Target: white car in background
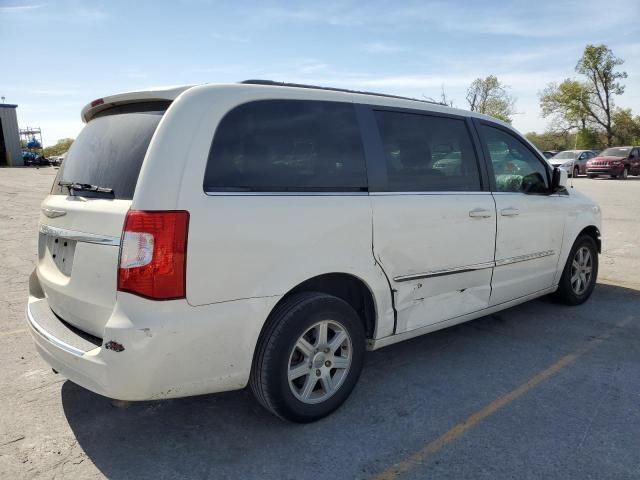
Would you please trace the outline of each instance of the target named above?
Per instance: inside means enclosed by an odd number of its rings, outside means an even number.
[[[579,175],[586,175],[586,167],[587,161],[595,157],[596,153],[591,150],[566,150],[556,154],[556,155],[549,159],[549,161],[554,167],[558,167],[566,171],[570,177],[576,177]]]
[[[587,301],[596,283],[600,245],[600,210],[578,190],[565,188],[567,172],[552,168],[532,144],[507,124],[490,117],[437,104],[392,96],[253,80],[242,84],[212,85],[124,93],[94,100],[81,111],[86,125],[73,144],[41,208],[37,267],[30,278],[27,319],[37,350],[54,369],[77,384],[105,396],[127,401],[178,397],[241,389],[249,385],[260,403],[281,418],[307,423],[329,414],[347,400],[359,377],[366,352],[495,312],[550,293],[571,306]]]
[[[60,166],[64,160],[66,153],[63,154],[58,156],[52,156],[48,159],[51,164],[55,166]]]

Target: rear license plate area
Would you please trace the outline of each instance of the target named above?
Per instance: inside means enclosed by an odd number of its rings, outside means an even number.
[[[73,264],[73,260],[75,252],[76,241],[57,237],[47,236],[47,249],[53,262],[57,267],[60,272],[66,276],[70,276],[71,274]]]

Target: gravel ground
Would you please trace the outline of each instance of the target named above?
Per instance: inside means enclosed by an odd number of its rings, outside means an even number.
[[[24,321],[27,280],[36,260],[38,206],[51,186],[55,169],[0,169],[0,240],[4,252],[0,272],[0,478],[132,478],[334,478],[520,478],[640,478],[640,274],[640,177],[623,181],[576,179],[574,185],[601,203],[604,219],[600,279],[591,301],[573,308],[556,305],[545,298],[369,354],[361,381],[350,400],[336,414],[312,425],[285,424],[263,411],[246,391],[157,402],[141,402],[122,409],[54,374],[35,352]]]

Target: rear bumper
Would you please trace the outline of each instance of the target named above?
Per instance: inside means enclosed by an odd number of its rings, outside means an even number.
[[[191,307],[184,301],[154,302],[127,294],[122,294],[106,326],[103,342],[91,342],[80,333],[75,332],[54,316],[60,325],[50,318],[51,311],[45,298],[30,296],[26,313],[27,321],[38,352],[49,365],[71,381],[98,394],[114,399],[136,401],[187,396],[239,389],[246,386],[250,372],[253,353],[262,324],[278,298],[274,297],[242,300],[199,307]],[[105,348],[110,340],[122,346],[124,350]]]

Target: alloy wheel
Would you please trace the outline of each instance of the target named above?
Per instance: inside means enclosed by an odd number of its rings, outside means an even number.
[[[312,404],[320,403],[328,399],[339,390],[347,376],[352,362],[353,350],[350,336],[346,328],[337,321],[329,320],[323,320],[313,325],[300,336],[291,351],[288,364],[288,381],[291,391],[297,399],[305,403]]]
[[[582,246],[575,252],[571,268],[571,285],[573,292],[577,295],[582,295],[587,290],[591,283],[593,264],[592,254],[589,248]]]

